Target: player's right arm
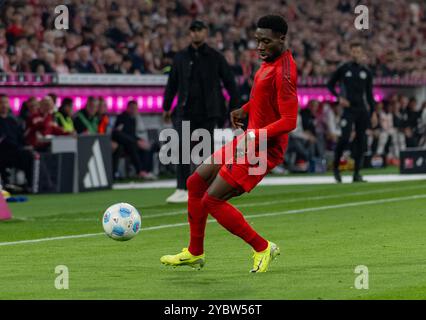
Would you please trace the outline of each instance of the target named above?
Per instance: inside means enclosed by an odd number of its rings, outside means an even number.
[[[230,115],[231,124],[233,128],[238,129],[242,128],[244,125],[244,123],[242,121],[246,118],[248,114],[248,110],[249,102],[242,107],[231,112]]]

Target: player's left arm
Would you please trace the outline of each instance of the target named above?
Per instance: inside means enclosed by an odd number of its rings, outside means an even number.
[[[368,102],[370,109],[370,114],[372,114],[375,109],[376,101],[375,103],[373,92],[373,76],[371,72],[368,69],[367,74],[366,93],[367,102]]]
[[[297,71],[295,63],[289,60],[287,61],[283,61],[283,67],[278,67],[276,71],[275,80],[275,87],[280,117],[278,120],[260,129],[266,130],[268,140],[277,136],[290,132],[296,128],[297,124],[298,108],[297,85]],[[259,135],[255,132],[257,137]]]

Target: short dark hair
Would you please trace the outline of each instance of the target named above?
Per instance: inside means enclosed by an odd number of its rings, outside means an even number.
[[[282,16],[278,15],[267,15],[262,17],[258,20],[257,25],[258,28],[271,29],[273,32],[283,34],[281,35],[286,35],[288,30],[288,25],[284,18]]]
[[[68,97],[67,97],[65,98],[64,98],[61,104],[61,107],[71,106],[72,108],[73,102],[72,98]]]
[[[51,97],[54,103],[56,103],[57,97],[58,96],[54,93],[49,93],[47,96]]]
[[[129,100],[127,104],[127,107],[131,107],[129,106],[134,104],[137,105],[137,101],[135,100]]]

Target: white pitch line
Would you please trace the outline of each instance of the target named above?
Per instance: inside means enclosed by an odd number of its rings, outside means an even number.
[[[246,215],[245,218],[255,219],[256,218],[268,217],[295,214],[317,211],[329,210],[350,207],[388,203],[402,201],[421,199],[426,199],[426,194],[421,194],[419,195],[415,195],[403,197],[392,198],[348,203],[336,205],[324,206],[282,211],[251,215]],[[104,233],[91,233],[93,234],[88,234],[65,236],[46,238],[8,242],[0,242],[0,246],[8,246],[21,244],[34,243],[59,240],[81,238],[92,237],[100,235],[104,235]],[[184,223],[168,224],[143,228],[140,231],[146,231],[177,227],[189,225],[186,222]],[[209,218],[208,223],[216,222],[217,221]]]
[[[333,176],[278,176],[280,177],[272,176],[267,176],[260,182],[259,186],[276,185],[304,185],[327,184],[336,184],[335,180]],[[143,189],[170,188],[174,188],[176,185],[176,180],[170,179],[151,182],[142,182],[118,183],[113,185],[113,190]],[[373,174],[371,175],[364,175],[363,177],[366,181],[374,183],[381,182],[392,182],[407,181],[426,180],[426,174],[411,174],[407,175],[399,174]],[[350,175],[342,175],[343,183],[350,183],[353,181]]]
[[[90,234],[74,235],[66,236],[52,237],[48,238],[44,238],[29,240],[23,240],[11,242],[1,242],[0,245],[1,246],[15,245],[19,244],[34,243],[51,241],[69,239],[81,238],[85,238],[92,237],[100,235],[105,233],[94,233]]]

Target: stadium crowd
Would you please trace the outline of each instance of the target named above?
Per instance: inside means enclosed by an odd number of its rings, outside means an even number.
[[[56,105],[57,97],[51,94],[39,100],[33,97],[24,102],[17,117],[12,114],[8,96],[0,93],[0,173],[3,181],[8,181],[7,169],[16,168],[24,171],[28,184],[31,185],[32,175],[32,161],[38,153],[50,151],[51,143],[54,136],[100,134],[108,134],[111,138],[113,165],[113,172],[117,172],[119,159],[124,156],[128,158],[138,178],[151,180],[157,178],[153,173],[153,161],[154,153],[158,151],[158,143],[149,141],[148,135],[144,121],[138,110],[136,101],[129,101],[126,110],[120,114],[113,117],[113,122],[107,112],[106,103],[103,98],[89,97],[84,109],[74,113],[73,102],[72,98],[64,98],[58,109]]]
[[[153,172],[153,156],[159,149],[159,142],[149,138],[143,118],[138,112],[137,103],[133,101],[129,102],[126,110],[118,115],[108,115],[104,98],[89,97],[85,108],[77,112],[73,112],[73,99],[64,98],[60,106],[56,108],[56,96],[52,94],[41,99],[31,98],[24,102],[19,115],[15,117],[11,111],[8,97],[3,94],[0,98],[0,160],[0,171],[5,180],[6,168],[15,167],[24,171],[27,175],[27,180],[31,180],[31,160],[33,152],[48,152],[53,135],[64,135],[107,134],[111,137],[113,155],[113,169],[116,174],[119,158],[126,156],[133,167],[137,177],[145,179],[155,179]],[[415,99],[402,95],[393,95],[388,99],[378,103],[374,112],[368,134],[366,153],[376,158],[381,158],[384,165],[398,165],[399,151],[409,147],[426,146],[426,101],[421,103]],[[297,128],[290,135],[287,156],[283,167],[291,171],[305,172],[314,169],[310,168],[312,162],[330,160],[330,156],[340,134],[340,119],[343,109],[335,103],[310,100],[306,108],[300,108]]]
[[[237,74],[249,78],[258,62],[253,37],[256,18],[269,12],[281,13],[290,23],[288,43],[296,59],[300,74],[304,76],[328,76],[348,53],[348,42],[358,39],[364,42],[369,52],[366,62],[377,76],[424,76],[426,72],[426,2],[417,0],[403,1],[396,0],[362,1],[369,9],[369,29],[358,33],[354,27],[354,8],[360,2],[356,0],[288,0],[274,1],[252,0],[230,0],[226,1],[204,0],[57,0],[6,0],[0,13],[0,71],[8,72],[61,73],[98,73],[159,74],[169,72],[173,57],[176,52],[188,45],[187,30],[191,20],[196,17],[207,22],[209,26],[209,45],[223,52]],[[67,4],[70,14],[69,30],[58,30],[54,29],[55,6]]]
[[[253,35],[257,16],[271,12],[280,13],[288,20],[290,27],[287,40],[296,60],[300,76],[319,76],[327,78],[348,55],[349,42],[360,39],[369,54],[364,59],[376,76],[426,76],[426,5],[424,1],[409,1],[387,0],[362,2],[369,7],[371,28],[362,32],[354,32],[353,23],[356,0],[284,0],[280,1],[240,0],[217,1],[209,0],[57,0],[0,1],[0,72],[12,73],[29,72],[40,74],[55,73],[167,74],[170,70],[175,53],[189,45],[188,26],[195,17],[206,22],[209,27],[208,44],[223,53],[239,82],[240,101],[244,104],[248,99],[254,75],[259,63]],[[57,106],[56,96],[52,94],[41,99],[31,98],[24,102],[17,117],[11,113],[8,96],[0,94],[0,171],[3,180],[7,178],[7,168],[14,167],[25,171],[28,183],[31,179],[31,160],[36,152],[49,152],[52,136],[59,135],[108,134],[111,138],[114,173],[118,172],[119,159],[126,155],[137,176],[144,179],[155,179],[153,172],[153,158],[159,147],[159,143],[149,138],[143,118],[138,112],[137,102],[130,102],[124,112],[118,115],[108,114],[106,104],[102,98],[90,97],[84,109],[74,113],[74,99],[66,98]],[[398,165],[399,151],[409,147],[426,146],[426,103],[404,95],[394,95],[379,103],[371,117],[366,151],[372,158],[381,159],[384,164]],[[328,164],[340,133],[342,107],[334,103],[310,100],[306,108],[301,108],[297,129],[291,133],[284,166],[291,171],[315,171],[315,163]],[[70,30],[54,30],[55,5],[67,4],[70,12]]]

